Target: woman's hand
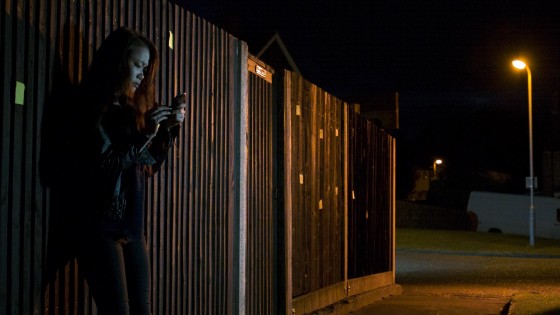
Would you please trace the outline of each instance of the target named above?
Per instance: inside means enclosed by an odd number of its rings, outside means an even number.
[[[161,124],[168,119],[169,114],[170,115],[171,111],[168,107],[164,106],[157,106],[145,114],[146,115],[145,135],[152,139],[156,135],[160,125]]]
[[[186,93],[181,93],[174,98],[172,108],[169,113],[166,120],[161,124],[168,130],[173,127],[182,124],[185,118],[186,110]]]

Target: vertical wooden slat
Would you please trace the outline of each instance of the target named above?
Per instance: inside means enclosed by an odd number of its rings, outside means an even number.
[[[174,147],[171,152],[169,163],[175,171],[170,174],[171,180],[170,185],[171,189],[170,196],[170,202],[173,212],[170,218],[171,229],[170,234],[171,238],[170,257],[169,259],[171,267],[170,278],[170,289],[168,294],[171,304],[169,313],[178,313],[178,309],[180,290],[180,280],[178,258],[179,254],[176,249],[178,249],[180,245],[178,237],[180,226],[180,208],[181,196],[178,185],[181,181],[181,167],[178,165],[177,152],[178,147]],[[166,26],[168,30],[166,42],[169,53],[169,65],[171,74],[174,79],[169,84],[169,90],[172,96],[177,95],[177,82],[182,80],[181,75],[177,66],[177,53],[175,52],[174,39],[171,48],[169,45],[171,38],[169,32],[174,35],[178,33],[172,24],[174,20],[178,24],[180,21],[175,13],[175,7],[168,3],[166,4],[167,16]]]
[[[202,141],[200,154],[201,168],[206,172],[201,172],[199,180],[201,188],[201,194],[200,198],[201,202],[201,220],[200,222],[202,226],[207,226],[214,211],[210,206],[209,181],[210,170],[209,139],[210,110],[213,103],[211,85],[209,52],[211,51],[211,26],[205,24],[203,28],[201,42],[201,58],[199,61],[201,64],[201,80],[205,88],[202,93],[201,102],[206,105],[201,108],[202,121],[200,135]],[[208,230],[202,230],[199,251],[199,258],[201,262],[201,272],[199,280],[202,284],[205,276],[211,273],[210,262],[208,259],[211,239],[209,238]],[[201,286],[201,293],[200,291],[201,304],[198,312],[203,313],[209,313],[210,304],[208,305],[210,286]]]
[[[8,279],[8,283],[11,287],[13,291],[9,293],[10,309],[15,310],[23,309],[20,292],[24,290],[21,279],[22,273],[22,247],[23,243],[22,232],[22,216],[26,213],[21,209],[24,209],[24,200],[22,174],[24,161],[22,156],[24,152],[22,139],[25,126],[23,120],[24,106],[17,105],[12,102],[8,102],[14,107],[11,113],[12,133],[9,146],[12,151],[12,160],[9,167],[10,169],[9,181],[14,193],[11,202],[8,206],[12,211],[9,216],[8,239],[10,249],[8,255],[12,258],[10,268]],[[22,21],[25,1],[18,1],[14,5],[16,19],[12,19],[13,34],[15,41],[12,47],[12,60],[14,67],[10,76],[13,86],[17,81],[27,84],[24,75],[24,58],[25,54],[21,55],[17,52],[24,52],[24,40],[26,30]]]
[[[0,300],[0,311],[8,313],[8,293],[8,268],[9,264],[8,241],[8,211],[2,211],[8,207],[7,201],[10,193],[8,189],[9,185],[8,180],[9,159],[4,157],[9,156],[8,135],[10,124],[5,117],[10,117],[10,113],[11,105],[7,106],[2,106],[2,125],[0,128],[0,151],[2,156],[0,168],[0,206],[2,210],[0,213],[0,256],[7,258],[0,265],[0,283],[6,283],[0,287],[0,295],[6,297]],[[9,99],[10,83],[10,75],[11,69],[5,60],[11,60],[11,14],[12,16],[10,0],[7,0],[1,9],[6,11],[0,15],[0,56],[4,65],[1,70],[0,81],[1,92],[0,97],[2,104],[11,104]]]
[[[186,148],[189,163],[186,165],[189,169],[187,183],[188,191],[187,198],[188,196],[187,209],[188,209],[187,220],[186,239],[190,240],[185,248],[187,272],[186,273],[186,279],[193,279],[194,267],[193,257],[194,247],[194,232],[195,228],[194,211],[194,197],[193,193],[194,185],[194,175],[197,171],[194,168],[194,139],[196,139],[194,133],[195,120],[194,108],[194,104],[196,97],[195,90],[193,84],[194,80],[188,80],[192,83],[188,87],[189,97],[189,101],[187,109],[187,115],[184,128],[188,131],[188,136],[185,137],[186,141],[185,150]],[[187,14],[187,19],[188,30],[186,38],[191,38],[185,41],[188,45],[185,50],[190,52],[190,58],[187,58],[191,70],[188,75],[193,76],[195,67],[193,65],[195,53],[194,37],[191,32],[194,28],[194,19],[191,14]],[[194,281],[191,281],[186,288],[186,309],[188,313],[192,313],[193,297],[192,290]]]
[[[36,95],[35,102],[36,109],[35,116],[35,124],[37,127],[35,130],[35,149],[38,150],[36,160],[36,172],[40,174],[41,144],[41,138],[42,130],[41,123],[44,116],[44,110],[40,102],[45,99],[47,94],[46,83],[48,80],[47,63],[40,62],[47,60],[48,50],[46,46],[47,10],[45,3],[38,1],[35,6],[36,26],[37,24],[38,30],[35,40],[35,45],[37,52],[36,61],[34,70],[36,74],[34,83],[35,87],[34,95]],[[48,223],[48,214],[47,210],[48,198],[40,182],[36,182],[35,189],[35,212],[34,233],[33,238],[36,245],[33,268],[34,272],[34,287],[33,296],[35,297],[33,314],[38,314],[42,313],[41,305],[45,305],[43,279],[44,279],[42,267],[45,265],[46,258]]]
[[[176,297],[178,301],[177,312],[187,310],[187,284],[186,280],[188,272],[188,262],[186,258],[188,251],[187,231],[188,227],[188,180],[189,176],[188,163],[184,162],[180,164],[180,178],[178,190],[180,197],[179,205],[181,210],[177,219],[179,223],[177,236],[178,240],[177,247],[179,251],[177,258],[177,262],[179,270],[177,275],[178,287],[178,293]],[[188,92],[186,89],[188,80],[187,72],[187,40],[175,40],[174,45],[179,51],[176,55],[179,61],[177,65],[180,71],[180,79],[178,85],[177,90]],[[176,38],[183,39],[187,38],[187,27],[186,22],[187,14],[178,8],[176,8],[176,20],[180,20],[175,26]],[[179,160],[189,158],[185,151],[188,146],[189,140],[187,137],[187,128],[183,127],[179,136],[184,140],[179,143],[177,152]],[[190,107],[190,97],[187,97],[187,106],[186,111],[185,124],[189,121]]]
[[[7,104],[2,109],[2,118],[3,122],[0,131],[1,140],[2,164],[0,170],[0,204],[3,211],[0,212],[0,255],[7,258],[0,265],[0,282],[5,284],[0,287],[0,295],[6,297],[0,300],[0,310],[9,315],[12,291],[10,277],[11,271],[9,268],[12,262],[10,244],[11,240],[10,219],[11,214],[7,209],[11,209],[10,200],[12,195],[12,191],[10,183],[10,174],[11,170],[10,166],[12,158],[11,153],[10,137],[12,126],[12,118],[13,102],[11,101],[12,59],[12,22],[14,13],[12,1],[6,1],[4,9],[6,11],[3,15],[0,21],[0,31],[1,55],[4,61],[4,65],[1,71],[0,81],[2,88],[2,104]]]
[[[239,59],[235,59],[231,51],[237,51],[241,60],[246,51],[246,45],[240,45],[240,42],[228,35],[224,33],[224,45],[222,49],[229,52],[228,54],[223,54],[222,59],[224,63],[223,70],[235,68],[229,75],[224,75],[221,79],[221,90],[223,94],[223,102],[220,108],[220,121],[224,124],[218,127],[219,132],[217,136],[220,143],[220,150],[224,156],[230,156],[234,153],[230,149],[228,138],[229,131],[235,124],[234,110],[228,105],[234,103],[237,99],[240,103],[244,102],[241,94],[244,89],[244,81],[240,79],[238,73],[243,64]],[[232,219],[234,210],[228,206],[229,200],[234,200],[232,192],[228,188],[229,181],[228,176],[222,176],[219,191],[222,191],[220,203],[218,207],[222,209],[232,209],[222,213],[222,229],[232,231],[229,227],[230,217]],[[232,280],[230,285],[224,282],[220,283],[220,291],[221,301],[226,300],[228,303],[219,303],[221,306],[221,311],[226,312],[230,310],[228,306],[232,298],[229,294],[234,287],[235,280],[231,268],[232,264],[222,261],[222,271],[223,275]],[[230,257],[235,248],[229,244],[230,234],[225,233],[221,235],[221,246],[220,251],[221,257]],[[229,158],[224,158],[221,162],[221,171],[217,174],[234,174],[234,168],[229,166]],[[239,81],[238,85],[230,84],[235,81]],[[231,89],[235,86],[239,86],[239,89]],[[229,91],[237,91],[233,94]]]
[[[240,201],[237,197],[241,198],[241,191],[239,191],[239,177],[242,167],[240,161],[241,151],[243,148],[240,144],[243,140],[240,135],[242,132],[242,125],[240,125],[242,104],[246,104],[246,89],[234,89],[232,85],[228,85],[226,90],[228,95],[228,104],[234,104],[234,108],[226,113],[228,125],[223,127],[230,134],[234,134],[234,141],[228,142],[224,148],[227,153],[228,158],[225,162],[230,171],[226,173],[227,177],[226,190],[230,192],[233,196],[225,201],[228,209],[235,209],[228,214],[224,221],[224,226],[226,226],[229,232],[225,241],[227,247],[233,249],[224,254],[230,263],[226,267],[228,277],[232,280],[232,285],[224,288],[224,292],[226,309],[233,311],[239,308],[239,299],[234,297],[240,295],[234,289],[240,289],[241,280],[239,276],[243,270],[240,265],[242,255],[239,244],[240,236],[239,230],[242,213],[236,208],[240,207]],[[242,55],[248,50],[246,45],[241,45],[237,46],[230,46],[227,60],[237,69],[228,75],[225,79],[229,81],[233,81],[240,77],[240,87],[247,84],[244,77],[240,76],[240,70],[243,64]],[[234,194],[236,186],[239,192]],[[234,121],[238,121],[238,123],[230,123]]]
[[[32,180],[23,182],[23,195],[22,209],[34,209],[35,205],[33,204],[32,187],[36,179],[33,175],[34,161],[34,152],[36,147],[33,146],[34,138],[34,134],[33,129],[37,126],[33,123],[34,105],[34,95],[28,91],[33,91],[34,87],[33,80],[34,75],[33,70],[33,64],[35,61],[35,52],[32,45],[33,38],[35,31],[35,27],[32,22],[32,2],[25,3],[24,14],[24,20],[26,21],[24,51],[23,57],[24,63],[24,81],[28,90],[22,118],[24,127],[22,140],[24,141],[23,156],[22,178],[33,178]],[[22,257],[22,290],[25,292],[32,292],[32,268],[31,261],[34,249],[33,247],[31,230],[32,226],[32,211],[22,211],[23,216],[22,221],[23,228],[21,253]],[[30,294],[26,295],[22,295],[22,309],[24,313],[32,313],[32,306],[33,296]]]
[[[343,125],[344,131],[342,135],[343,139],[343,152],[344,152],[342,161],[343,163],[343,175],[341,191],[343,195],[343,209],[344,213],[343,224],[343,269],[344,285],[347,295],[348,293],[349,287],[348,283],[349,277],[348,278],[350,268],[349,261],[350,254],[349,245],[350,237],[349,233],[350,229],[349,211],[351,210],[350,204],[351,190],[349,179],[351,170],[350,169],[350,158],[348,153],[350,150],[350,136],[351,130],[349,121],[350,119],[350,106],[346,102],[343,106]]]

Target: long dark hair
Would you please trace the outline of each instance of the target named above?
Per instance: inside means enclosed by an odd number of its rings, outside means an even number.
[[[144,126],[144,116],[146,112],[155,106],[155,78],[159,64],[159,57],[155,45],[143,35],[129,28],[121,27],[112,32],[102,43],[94,56],[89,70],[81,84],[83,95],[87,97],[86,101],[93,103],[95,111],[98,115],[102,113],[107,105],[112,103],[117,99],[121,105],[126,105],[132,107],[136,114],[137,127],[141,130]],[[144,46],[148,48],[150,53],[149,64],[146,69],[143,80],[132,96],[127,94],[127,83],[128,73],[127,63],[132,47]]]

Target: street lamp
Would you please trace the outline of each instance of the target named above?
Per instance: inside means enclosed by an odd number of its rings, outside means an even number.
[[[532,78],[530,69],[528,64],[520,60],[512,60],[512,65],[516,68],[521,70],[526,69],[527,73],[528,87],[528,105],[529,127],[529,147],[530,169],[530,174],[528,179],[526,179],[526,187],[530,189],[530,197],[529,218],[530,240],[530,246],[534,246],[535,242],[535,220],[534,197],[534,192],[535,182],[533,164],[533,134],[532,111]]]
[[[433,169],[434,177],[432,178],[437,179],[438,179],[437,172],[437,165],[440,165],[444,162],[440,159],[436,159],[433,164]]]

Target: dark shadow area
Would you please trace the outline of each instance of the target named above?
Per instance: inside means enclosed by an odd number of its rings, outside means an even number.
[[[509,314],[510,306],[511,308],[511,301],[507,303],[502,310],[501,315],[505,315]]]
[[[71,26],[65,25],[62,36],[57,36],[56,42],[52,43],[47,38],[47,47],[55,57],[51,78],[52,82],[50,92],[45,101],[42,122],[42,135],[40,165],[40,175],[43,186],[49,188],[48,236],[46,262],[43,283],[44,288],[57,280],[69,282],[60,278],[57,273],[75,258],[79,233],[77,223],[81,216],[82,206],[86,201],[80,198],[84,187],[80,169],[80,149],[83,132],[85,109],[81,105],[78,86],[71,82],[69,74],[80,66],[70,58],[68,53],[71,49],[75,49],[74,55],[77,59],[76,49],[79,38],[69,38],[74,34],[81,34],[78,26]],[[69,46],[71,42],[75,43],[74,47]],[[63,283],[58,285],[67,285]]]

